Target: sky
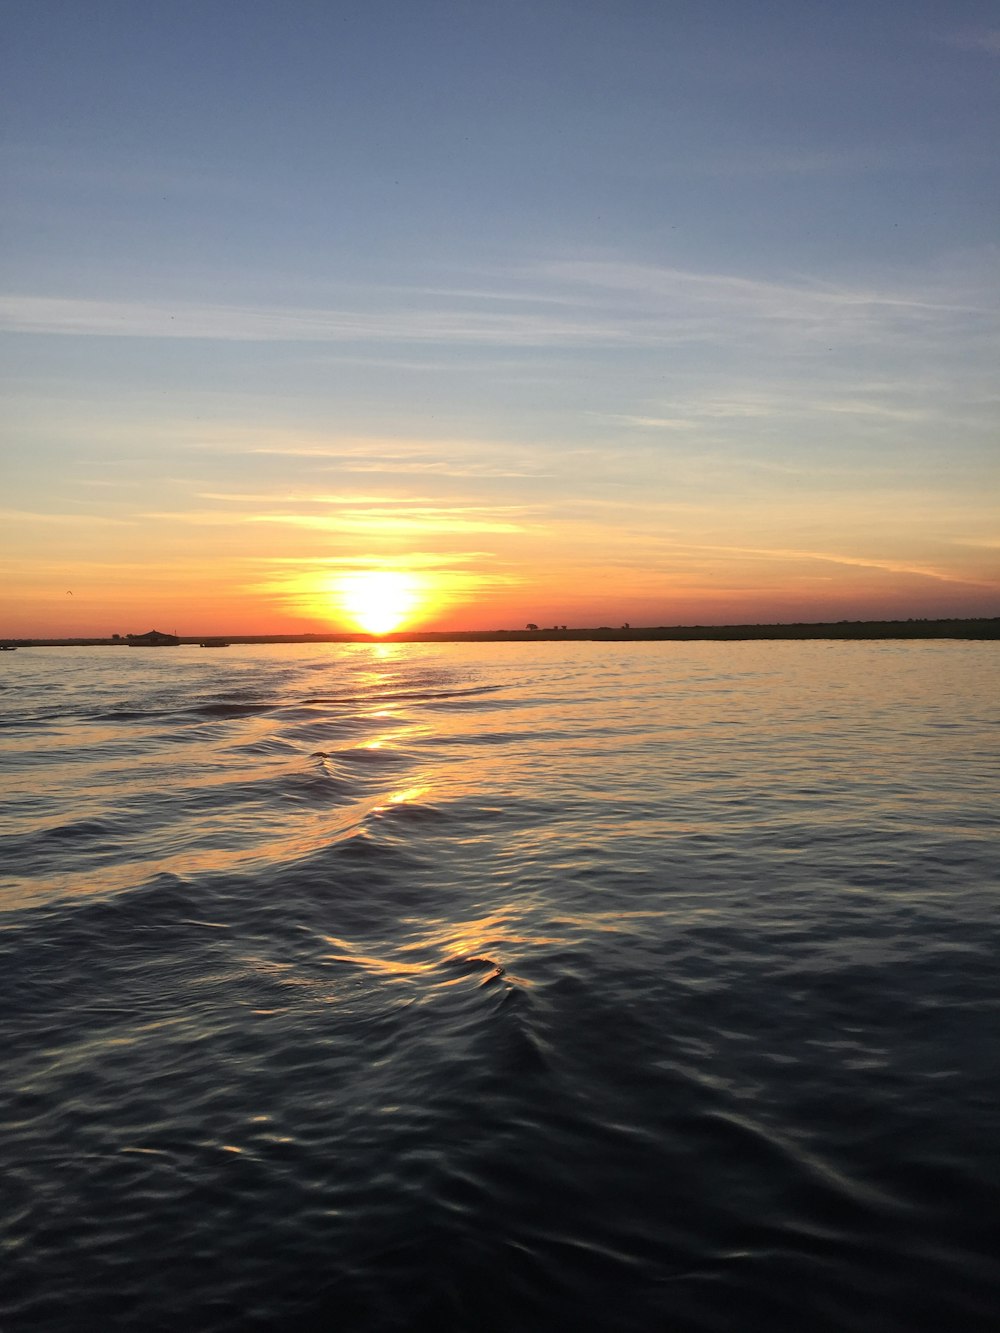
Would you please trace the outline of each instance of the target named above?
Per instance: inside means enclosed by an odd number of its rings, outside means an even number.
[[[998,313],[1000,289],[1000,3],[975,0],[615,0],[160,0],[0,0],[2,158],[0,635],[325,632],[364,626],[366,599],[390,622],[431,629],[762,622],[1000,614]]]

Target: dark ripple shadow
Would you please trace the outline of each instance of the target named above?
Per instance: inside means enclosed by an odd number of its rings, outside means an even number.
[[[370,707],[374,704],[381,706],[392,703],[416,703],[460,700],[484,696],[492,696],[503,692],[503,687],[494,685],[447,689],[427,689],[416,685],[405,689],[381,689],[371,692],[353,694],[305,696],[300,702],[307,706],[335,704]]]

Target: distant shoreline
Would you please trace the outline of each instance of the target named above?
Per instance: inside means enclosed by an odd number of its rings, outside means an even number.
[[[222,634],[179,636],[180,646],[196,646],[209,639],[222,640],[231,645],[330,643],[412,643],[595,642],[805,640],[918,640],[941,639],[1000,640],[1000,617],[882,621],[799,622],[783,624],[755,624],[708,626],[557,628],[450,631],[402,631],[380,636],[362,633],[320,633],[261,635]],[[18,647],[129,646],[125,638],[93,637],[36,638],[0,637],[0,645]]]

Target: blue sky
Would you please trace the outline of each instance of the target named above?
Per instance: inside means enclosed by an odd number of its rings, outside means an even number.
[[[427,580],[432,622],[489,626],[524,620],[588,623],[998,613],[997,351],[1000,8],[997,4],[641,3],[95,3],[3,4],[4,256],[0,298],[6,408],[4,538],[11,632],[106,630],[114,614],[243,629],[318,628],[335,616],[338,571],[404,568]]]

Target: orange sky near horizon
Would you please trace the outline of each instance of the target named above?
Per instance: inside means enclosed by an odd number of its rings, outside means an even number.
[[[8,513],[4,535],[15,576],[6,583],[0,628],[3,637],[103,636],[157,628],[185,635],[520,628],[527,623],[580,627],[966,616],[997,614],[1000,598],[988,564],[995,553],[986,540],[959,542],[921,530],[919,547],[912,539],[909,513],[850,549],[842,521],[821,511],[798,512],[796,525],[774,520],[780,536],[772,539],[759,505],[751,517],[717,499],[710,515],[678,507],[666,518],[658,501],[634,501],[625,516],[612,503],[580,504],[566,514],[539,489],[534,504],[428,504],[422,495],[409,500],[396,485],[391,499],[303,494],[266,510],[257,494],[229,495],[229,509],[182,509],[135,518],[126,504],[116,513],[69,513],[31,524]],[[866,515],[854,514],[855,527],[866,527]],[[947,515],[938,512],[938,527],[947,529]]]

